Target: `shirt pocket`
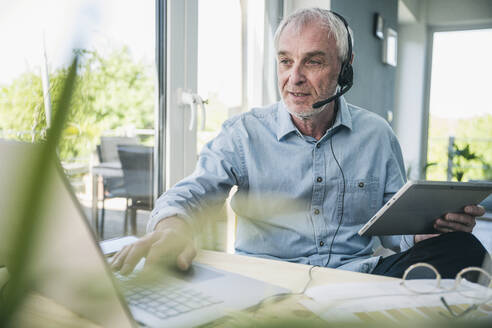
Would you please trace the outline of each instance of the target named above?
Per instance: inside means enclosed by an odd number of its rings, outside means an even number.
[[[365,177],[367,178],[351,179],[347,180],[346,183],[344,199],[344,213],[343,221],[352,224],[365,224],[374,214],[378,209],[377,207],[379,195],[379,179],[376,177]]]

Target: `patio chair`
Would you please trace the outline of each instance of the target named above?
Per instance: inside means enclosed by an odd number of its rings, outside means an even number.
[[[127,196],[127,208],[125,214],[125,234],[127,233],[128,213],[130,213],[130,222],[132,234],[136,235],[137,230],[136,225],[136,219],[137,209],[150,210],[153,208],[153,158],[154,148],[150,147],[138,145],[118,145],[118,153],[122,165],[124,185]]]
[[[128,145],[136,145],[140,142],[137,137],[116,137],[102,136],[100,145],[97,145],[97,152],[100,164],[109,163],[120,163],[117,146],[121,144]],[[124,185],[123,177],[103,177],[103,195],[101,213],[101,217],[99,229],[102,240],[104,236],[105,210],[105,200],[115,198],[125,198],[128,204],[128,197]]]

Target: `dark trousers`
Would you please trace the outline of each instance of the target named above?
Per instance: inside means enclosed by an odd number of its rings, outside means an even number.
[[[455,278],[458,272],[464,268],[472,266],[481,267],[486,257],[490,257],[481,243],[475,236],[470,233],[462,232],[453,232],[443,234],[439,236],[424,240],[416,244],[409,250],[380,259],[372,274],[401,278],[408,267],[416,263],[423,262],[433,265],[438,271],[443,278]],[[427,278],[425,275],[421,276],[416,275],[408,278]]]

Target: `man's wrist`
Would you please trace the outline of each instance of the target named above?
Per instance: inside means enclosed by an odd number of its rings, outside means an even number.
[[[192,230],[190,225],[183,219],[177,216],[172,216],[160,220],[156,225],[154,229],[154,231],[163,231],[169,229],[177,230],[192,235]]]

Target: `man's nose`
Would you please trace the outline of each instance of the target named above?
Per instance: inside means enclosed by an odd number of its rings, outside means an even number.
[[[292,68],[290,75],[290,79],[292,84],[299,85],[305,82],[306,80],[303,70],[302,65],[294,65]]]

